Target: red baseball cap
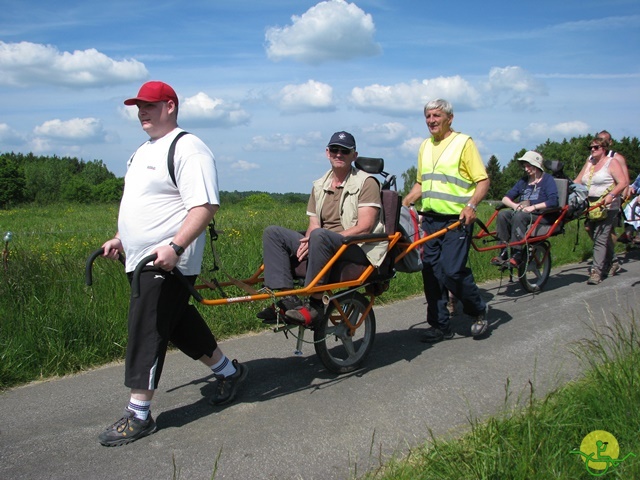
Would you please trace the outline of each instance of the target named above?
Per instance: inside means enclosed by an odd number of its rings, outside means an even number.
[[[136,97],[125,100],[124,104],[129,106],[134,105],[139,101],[154,103],[171,100],[178,106],[178,99],[176,94],[172,87],[164,82],[156,81],[150,81],[142,85]]]

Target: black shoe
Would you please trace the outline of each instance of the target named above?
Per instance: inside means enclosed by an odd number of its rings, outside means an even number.
[[[279,312],[283,316],[287,310],[294,309],[299,306],[302,306],[302,302],[298,296],[288,295],[277,301],[275,305],[271,305],[256,314],[257,318],[261,319],[266,324],[276,323]]]
[[[234,400],[236,395],[239,384],[243,382],[246,378],[248,373],[248,368],[234,359],[232,362],[237,371],[232,375],[227,377],[215,375],[217,379],[216,392],[209,400],[209,403],[213,405],[222,405],[230,402]]]
[[[625,244],[629,244],[632,240],[631,236],[631,232],[625,231],[617,238],[617,242]]]
[[[502,248],[500,254],[497,256],[493,257],[490,261],[491,264],[497,266],[501,266],[506,262],[508,261],[508,253],[506,248]]]
[[[263,323],[270,323],[275,322],[277,318],[277,314],[275,304],[271,304],[271,305],[265,308],[256,314],[256,318],[263,320]]]
[[[435,327],[431,327],[425,331],[421,338],[421,342],[426,343],[435,343],[444,340],[452,339],[454,337],[454,333],[450,329],[445,331]]]
[[[130,443],[138,439],[152,434],[157,430],[157,426],[150,413],[147,420],[143,421],[136,418],[133,411],[126,409],[123,417],[116,422],[105,429],[98,437],[100,443],[105,446],[118,446]]]

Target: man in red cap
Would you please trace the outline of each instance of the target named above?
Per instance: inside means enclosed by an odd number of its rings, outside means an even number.
[[[163,102],[173,101],[177,107],[178,105],[178,98],[173,88],[169,85],[163,82],[157,81],[150,81],[142,85],[136,97],[125,100],[124,105],[131,106],[137,105],[138,102],[149,102],[153,103],[162,101]]]
[[[176,143],[177,136],[186,134],[178,125],[178,99],[172,87],[163,82],[153,81],[143,84],[136,97],[125,100],[125,105],[137,105],[139,122],[149,138],[128,161],[124,192],[119,211],[118,234],[103,244],[104,256],[113,259],[126,252],[126,271],[130,277],[141,259],[155,253],[158,259],[146,266],[140,276],[140,296],[130,299],[128,322],[128,339],[125,368],[125,385],[131,389],[130,400],[123,417],[100,433],[99,442],[106,446],[124,445],[155,432],[156,424],[150,413],[150,403],[158,386],[169,341],[186,354],[210,367],[216,378],[216,393],[208,400],[216,406],[230,402],[235,398],[238,386],[247,376],[248,368],[235,360],[231,361],[221,352],[211,331],[194,306],[189,304],[190,292],[176,276],[169,273],[176,267],[192,285],[200,272],[205,242],[205,229],[220,206],[216,167],[213,155],[207,146],[193,134],[186,135]],[[168,167],[168,153],[173,143],[175,147],[173,172]]]

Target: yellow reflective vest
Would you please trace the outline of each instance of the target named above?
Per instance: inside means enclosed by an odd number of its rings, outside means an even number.
[[[421,207],[420,212],[432,212],[443,215],[458,215],[470,200],[475,190],[476,184],[460,175],[460,165],[465,144],[471,137],[454,131],[447,139],[449,142],[437,158],[434,158],[434,146],[432,137],[425,140],[420,147],[419,154],[421,158],[421,170],[420,174],[422,190]]]

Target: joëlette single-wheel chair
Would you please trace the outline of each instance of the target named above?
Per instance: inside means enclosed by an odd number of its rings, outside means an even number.
[[[323,293],[324,314],[308,325],[294,323],[279,312],[277,322],[273,330],[287,335],[297,328],[297,333],[292,333],[297,339],[296,353],[301,353],[306,330],[313,331],[313,345],[324,366],[330,371],[338,374],[351,372],[359,368],[372,349],[376,330],[376,324],[373,308],[376,297],[385,292],[396,273],[394,266],[397,261],[424,243],[458,227],[461,223],[455,222],[446,228],[413,242],[404,239],[399,229],[399,214],[402,201],[396,189],[396,177],[384,172],[384,162],[383,158],[359,157],[355,163],[356,167],[368,173],[382,176],[381,196],[386,230],[385,234],[373,234],[345,237],[341,247],[312,281],[306,286],[289,290],[273,291],[262,288],[264,265],[260,266],[251,277],[241,280],[231,279],[227,281],[207,280],[201,274],[195,287],[189,286],[194,299],[204,305],[213,306],[256,301],[270,301],[275,304],[277,298],[289,295],[306,296],[316,293]],[[349,245],[364,242],[387,242],[387,254],[382,264],[377,268],[370,265],[360,265],[340,260],[342,255]],[[134,272],[131,289],[134,296],[139,295],[139,275],[143,268],[156,259],[155,254],[142,259]],[[92,284],[92,262],[104,252],[100,248],[86,260],[85,279],[87,286]],[[295,277],[303,281],[305,272],[303,263],[295,268]],[[173,274],[181,276],[180,270],[174,269]],[[200,293],[205,290],[209,292],[206,298]],[[328,280],[323,284],[319,283],[326,275]],[[217,235],[213,230],[212,237]]]
[[[550,237],[565,233],[565,225],[569,222],[586,216],[591,209],[603,208],[603,204],[596,204],[590,208],[578,207],[569,202],[570,181],[563,172],[563,162],[544,160],[544,166],[551,171],[557,187],[559,203],[558,207],[543,209],[531,224],[523,238],[517,242],[504,243],[497,238],[497,232],[493,225],[501,208],[507,208],[503,203],[498,204],[486,224],[477,221],[481,228],[478,234],[474,235],[472,243],[473,248],[479,252],[491,251],[514,246],[521,246],[523,251],[522,261],[517,268],[517,274],[520,284],[527,292],[534,293],[540,291],[549,279],[552,262]],[[512,281],[514,268],[509,264],[499,266],[503,271],[508,269]]]

